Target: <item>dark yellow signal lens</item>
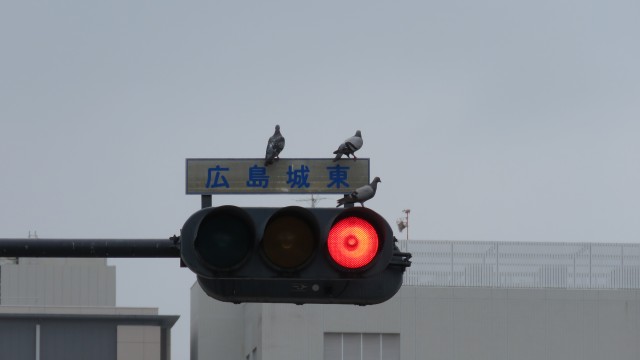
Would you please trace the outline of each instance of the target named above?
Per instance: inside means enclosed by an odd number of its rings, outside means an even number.
[[[262,244],[264,254],[271,264],[279,268],[291,270],[299,267],[306,263],[312,256],[317,247],[317,241],[313,231],[308,222],[298,216],[288,214],[276,215],[272,220],[270,220],[265,229]]]

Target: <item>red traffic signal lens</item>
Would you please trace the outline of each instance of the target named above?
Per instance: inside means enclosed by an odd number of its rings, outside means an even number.
[[[378,251],[379,245],[379,239],[377,231],[371,223],[359,217],[351,216],[340,220],[333,225],[329,233],[327,243],[330,256],[336,263],[345,268],[352,269],[358,269],[367,266],[375,257]]]

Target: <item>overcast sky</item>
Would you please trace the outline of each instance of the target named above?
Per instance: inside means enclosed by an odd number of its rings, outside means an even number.
[[[637,242],[640,229],[640,5],[639,1],[544,1],[216,1],[21,1],[0,1],[0,237],[25,237],[35,229],[40,237],[163,238],[177,233],[188,216],[200,207],[200,197],[185,194],[185,158],[226,158],[263,157],[267,139],[279,123],[287,142],[282,157],[330,157],[338,144],[360,128],[365,143],[357,156],[371,158],[371,175],[381,177],[377,196],[366,204],[394,223],[404,209],[411,209],[411,239],[583,242]],[[118,306],[159,306],[161,313],[182,315],[173,332],[173,359],[188,359],[189,290],[195,278],[175,260],[109,260],[117,266]],[[214,196],[214,203],[259,206],[303,205],[304,196]],[[337,196],[323,195],[319,206],[334,207]]]

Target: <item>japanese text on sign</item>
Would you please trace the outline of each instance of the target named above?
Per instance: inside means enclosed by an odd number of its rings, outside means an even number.
[[[335,162],[330,159],[281,159],[273,164],[265,167],[263,159],[186,159],[186,194],[220,194],[299,193],[328,193],[343,194],[352,191],[361,186],[369,183],[369,159],[360,158],[356,161],[346,159]]]

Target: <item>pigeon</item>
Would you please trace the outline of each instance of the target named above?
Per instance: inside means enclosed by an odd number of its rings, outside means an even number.
[[[268,166],[274,162],[274,160],[279,159],[279,154],[283,149],[285,145],[285,138],[281,135],[280,130],[280,126],[276,124],[274,134],[269,138],[266,150],[264,166]]]
[[[350,155],[353,155],[354,161],[358,158],[355,155],[355,151],[359,150],[362,146],[363,142],[360,130],[357,130],[354,136],[347,139],[341,144],[337,150],[333,152],[336,156],[333,160],[334,162],[340,159],[343,155],[347,155],[350,159]]]
[[[338,205],[336,207],[347,204],[351,204],[360,203],[363,208],[364,206],[364,202],[374,197],[377,189],[377,183],[381,182],[380,177],[375,177],[371,183],[358,188],[350,194],[346,194],[343,198],[337,200]]]

